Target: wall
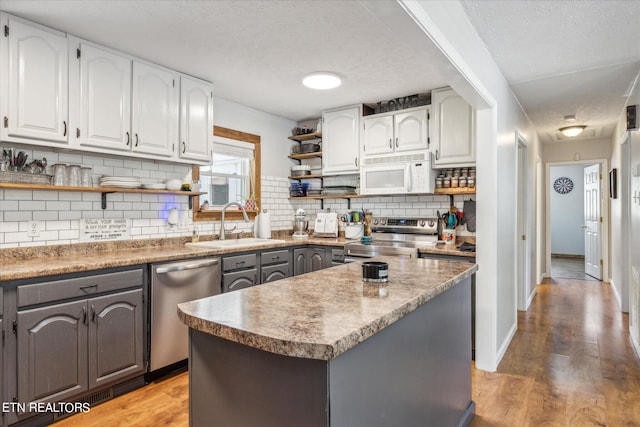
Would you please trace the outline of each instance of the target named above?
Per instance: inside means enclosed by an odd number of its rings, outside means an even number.
[[[551,167],[549,187],[550,196],[551,240],[551,253],[555,254],[584,256],[584,231],[581,227],[584,215],[584,165],[579,165]],[[561,177],[566,177],[572,180],[574,184],[573,190],[566,194],[557,193],[553,187],[555,180]]]
[[[458,2],[442,1],[400,2],[413,14],[414,18],[451,61],[450,85],[477,109],[477,142],[478,206],[477,261],[480,268],[477,274],[476,303],[476,367],[486,370],[495,370],[517,328],[515,257],[516,249],[515,173],[516,167],[516,130],[527,143],[528,177],[526,196],[527,212],[535,212],[536,200],[535,163],[539,152],[537,135],[509,88],[506,81]],[[524,285],[524,293],[529,301],[535,290],[535,268],[528,268],[530,273]],[[528,240],[526,259],[529,266],[536,266],[536,238]],[[531,213],[526,220],[527,235],[535,237],[536,219]]]
[[[108,194],[107,209],[101,210],[101,193],[84,192],[31,191],[0,189],[0,248],[75,243],[79,241],[79,219],[100,218],[129,218],[131,222],[131,239],[140,239],[185,236],[190,235],[193,228],[192,213],[188,208],[188,200],[186,196],[135,194]],[[274,212],[274,224],[278,227],[289,226],[291,208],[286,197],[274,198],[285,190],[287,184],[281,180],[288,175],[289,163],[287,156],[290,144],[286,138],[295,122],[250,108],[227,100],[215,98],[214,121],[217,125],[260,135],[262,146],[263,200],[268,201],[265,206],[281,212]],[[150,160],[129,159],[125,157],[69,152],[24,145],[16,147],[28,154],[30,159],[46,157],[50,166],[56,163],[79,164],[93,168],[95,186],[102,175],[141,176],[143,183],[161,182],[173,178],[181,179],[190,174],[190,166]],[[181,225],[171,228],[167,227],[166,220],[169,208],[177,208],[182,219]],[[196,225],[204,233],[219,232],[218,222],[200,222]],[[28,221],[39,221],[41,230],[39,237],[28,237]],[[243,231],[252,231],[252,224],[239,221],[233,224]],[[279,179],[281,188],[277,191],[271,183]]]

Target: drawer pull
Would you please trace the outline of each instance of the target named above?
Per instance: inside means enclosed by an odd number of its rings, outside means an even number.
[[[96,314],[95,307],[92,303],[91,308],[91,321],[94,322],[95,322]]]
[[[279,256],[275,257],[272,257],[272,261],[274,262],[278,262],[280,258],[279,257]]]
[[[94,294],[98,287],[98,285],[96,284],[91,285],[81,286],[80,289],[81,290],[84,292],[88,293],[89,291],[89,290],[93,289],[94,290],[93,292]]]
[[[238,261],[240,262],[236,262],[236,267],[239,268],[243,267],[245,265],[245,261]]]

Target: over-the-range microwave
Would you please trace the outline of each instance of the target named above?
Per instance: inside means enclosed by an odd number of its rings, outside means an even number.
[[[435,180],[437,173],[432,167],[432,152],[426,152],[396,156],[369,158],[365,159],[360,170],[360,180],[361,194],[370,195],[409,194],[433,193],[435,188]]]

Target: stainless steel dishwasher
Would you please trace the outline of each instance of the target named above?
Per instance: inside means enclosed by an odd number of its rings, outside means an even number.
[[[203,258],[205,259],[190,260],[161,264],[152,264],[151,293],[150,352],[150,371],[156,371],[187,359],[188,355],[188,327],[181,322],[177,315],[177,304],[203,298],[221,293],[221,265],[220,258]]]

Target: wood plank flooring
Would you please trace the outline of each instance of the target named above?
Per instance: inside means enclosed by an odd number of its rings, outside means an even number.
[[[620,312],[609,285],[595,280],[551,279],[538,286],[538,294],[528,311],[519,313],[519,325],[518,330],[496,373],[472,369],[473,397],[478,407],[471,427],[558,426],[640,426],[640,363],[630,345],[628,331],[628,316]],[[188,375],[187,372],[149,384],[145,387],[92,408],[89,413],[75,415],[56,423],[55,427],[96,426],[188,426]]]
[[[613,295],[610,285],[593,279],[581,280],[559,278],[547,280],[537,287],[538,293],[528,311],[518,313],[518,330],[496,373],[472,369],[473,397],[477,405],[476,416],[471,426],[640,426],[640,363],[631,346],[628,330],[628,315],[621,313]]]

